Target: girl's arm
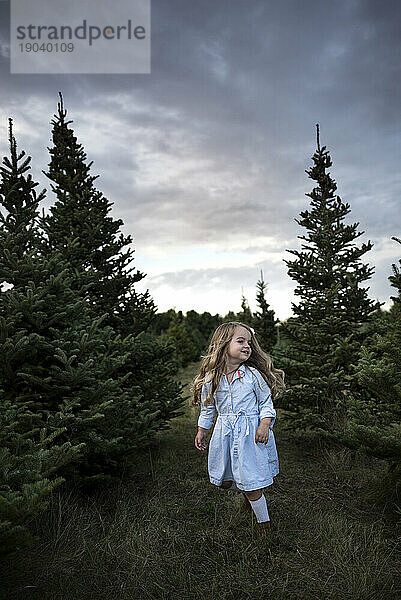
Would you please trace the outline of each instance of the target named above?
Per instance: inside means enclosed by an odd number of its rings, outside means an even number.
[[[255,375],[254,384],[254,389],[259,405],[260,415],[261,421],[269,427],[269,429],[273,429],[273,426],[276,419],[276,411],[273,406],[273,403],[271,397],[271,392],[270,388],[261,375],[258,371]]]
[[[209,391],[210,387],[210,383],[205,383],[207,384],[203,384],[201,394],[201,410],[198,421],[198,427],[207,430],[212,426],[215,413],[216,413],[216,408],[215,401],[205,406],[204,401]]]

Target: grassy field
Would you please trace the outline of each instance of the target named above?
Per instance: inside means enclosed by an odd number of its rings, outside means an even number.
[[[87,496],[66,489],[55,493],[50,508],[32,524],[41,540],[33,549],[16,554],[1,563],[0,597],[9,600],[161,599],[275,599],[394,600],[401,597],[400,572],[400,542],[395,500],[383,484],[386,463],[338,447],[325,445],[318,441],[295,438],[283,429],[284,416],[278,411],[275,433],[281,472],[265,493],[278,531],[269,539],[258,541],[253,517],[237,512],[243,497],[236,492],[221,490],[209,483],[207,472],[207,453],[198,452],[194,446],[198,409],[188,405],[183,416],[175,420],[168,432],[161,432],[150,448],[137,457],[131,478],[118,486]],[[196,365],[191,365],[180,376],[185,384],[193,375]]]

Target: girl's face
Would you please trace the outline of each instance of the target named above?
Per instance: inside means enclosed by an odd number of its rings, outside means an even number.
[[[227,351],[228,357],[234,361],[244,362],[248,359],[251,354],[251,333],[245,328],[241,326],[237,326],[235,329],[234,334],[228,346]]]

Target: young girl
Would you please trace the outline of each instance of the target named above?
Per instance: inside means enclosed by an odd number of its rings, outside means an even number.
[[[194,380],[192,405],[202,405],[198,423],[198,432],[195,438],[195,447],[202,451],[206,449],[206,431],[211,428],[216,410],[218,414],[209,446],[208,467],[210,482],[224,489],[237,489],[244,493],[243,511],[252,509],[256,517],[259,535],[265,535],[272,527],[266,500],[262,490],[273,483],[273,478],[280,471],[273,429],[276,413],[272,401],[284,391],[284,372],[274,368],[271,359],[261,348],[255,336],[254,330],[245,324],[237,322],[228,322],[220,325],[214,333],[207,354],[203,359],[199,373]]]

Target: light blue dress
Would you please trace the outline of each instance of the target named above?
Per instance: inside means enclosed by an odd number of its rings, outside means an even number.
[[[273,406],[270,389],[258,370],[243,363],[235,373],[231,385],[224,374],[216,391],[213,403],[205,406],[204,401],[210,389],[210,383],[206,383],[202,386],[201,399],[201,409],[197,425],[208,430],[212,425],[216,410],[217,414],[214,430],[210,439],[208,454],[208,472],[211,483],[220,486],[223,481],[230,480],[234,481],[239,489],[246,491],[261,489],[273,484],[273,477],[279,473],[279,464],[273,428],[276,417],[276,412]],[[269,432],[268,443],[255,442],[255,433],[263,417],[272,417]]]

